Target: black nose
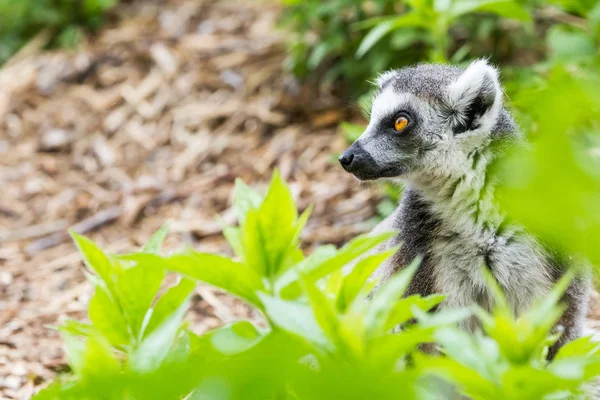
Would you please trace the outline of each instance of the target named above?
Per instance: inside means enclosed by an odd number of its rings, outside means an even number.
[[[352,163],[354,159],[354,154],[347,151],[340,155],[339,160],[340,163],[344,169],[347,169]]]

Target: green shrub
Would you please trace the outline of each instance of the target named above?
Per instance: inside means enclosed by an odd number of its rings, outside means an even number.
[[[312,80],[340,81],[356,98],[368,90],[367,82],[386,69],[399,67],[423,61],[461,63],[469,58],[490,57],[494,63],[519,66],[513,73],[522,73],[522,66],[582,56],[594,53],[598,46],[599,35],[600,7],[595,1],[545,0],[413,0],[396,1],[376,0],[366,2],[357,0],[307,1],[281,0],[284,4],[284,17],[281,24],[289,33],[288,48],[289,52],[288,65],[300,78]],[[540,35],[547,35],[547,45],[539,39]]]
[[[547,347],[559,337],[548,333],[563,309],[557,304],[571,277],[564,278],[551,294],[520,318],[513,317],[493,280],[488,278],[496,294],[497,310],[490,315],[476,307],[426,313],[445,298],[441,295],[401,297],[420,262],[416,260],[383,285],[366,301],[376,282],[368,279],[379,264],[394,252],[395,248],[380,254],[363,254],[394,233],[358,237],[340,249],[322,245],[305,258],[299,247],[298,237],[310,210],[299,216],[289,190],[276,173],[265,198],[238,181],[234,204],[240,225],[223,231],[235,253],[236,259],[186,249],[164,257],[157,253],[167,229],[160,230],[140,252],[119,256],[107,255],[85,237],[73,236],[90,271],[89,277],[96,290],[89,306],[90,323],[68,321],[59,328],[64,340],[71,370],[37,395],[35,399],[179,399],[189,395],[194,399],[317,399],[348,398],[416,399],[447,398],[461,392],[475,399],[515,399],[560,398],[581,394],[582,384],[600,373],[599,347],[585,337],[563,347],[553,362],[545,362]],[[189,331],[183,319],[196,280],[224,290],[255,307],[265,317],[265,327],[241,320],[199,336]],[[456,328],[456,324],[466,318],[479,318],[486,334],[472,336]],[[182,275],[178,283],[157,297],[164,276],[171,271]],[[436,355],[420,353],[421,345],[436,343],[442,351]],[[351,272],[344,273],[342,267],[361,257]]]
[[[381,42],[367,62],[356,62],[354,56],[364,36],[363,32],[357,31],[355,23],[369,18],[395,14],[398,10],[397,1],[389,0],[380,0],[367,2],[359,0],[310,0],[306,1],[290,0],[282,0],[286,8],[280,24],[287,30],[288,52],[287,66],[299,77],[315,81],[334,81],[338,79],[356,83],[355,94],[366,88],[366,81],[392,65],[401,65],[404,60],[418,60],[423,58],[425,54],[417,48],[411,49],[410,53],[399,51],[406,48],[402,38],[385,45]]]
[[[556,65],[549,73],[549,79],[522,92],[516,99],[518,106],[529,111],[528,118],[524,124],[531,136],[532,147],[514,149],[509,157],[503,160],[498,168],[499,178],[502,183],[499,193],[499,200],[506,211],[530,230],[556,248],[571,254],[583,255],[596,264],[600,259],[600,253],[597,242],[600,237],[600,175],[597,147],[600,142],[600,95],[600,81],[598,77],[600,66],[584,67],[580,65]]]
[[[104,14],[117,4],[118,0],[0,0],[0,64],[4,62],[27,42],[43,29],[48,29],[52,39],[51,44],[62,46],[73,46],[79,38],[81,28],[96,28],[102,23]]]
[[[300,1],[283,1],[285,8],[282,24],[290,33],[288,65],[301,78],[332,81],[341,80],[350,87],[352,94],[359,95],[367,89],[367,81],[386,69],[408,65],[424,60],[443,62],[450,60],[460,62],[467,56],[493,54],[498,58],[504,57],[513,50],[517,42],[529,41],[532,45],[534,36],[530,23],[530,11],[515,0],[486,0],[482,1],[460,0],[406,0],[401,2],[385,0],[364,1],[350,0],[324,1],[320,0]],[[509,47],[504,41],[497,39],[500,29],[498,17],[512,18],[523,22]]]

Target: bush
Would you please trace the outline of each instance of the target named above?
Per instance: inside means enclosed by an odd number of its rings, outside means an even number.
[[[379,288],[368,302],[366,298],[376,283],[367,278],[395,249],[378,254],[363,255],[393,233],[358,237],[340,249],[322,245],[305,258],[299,247],[298,236],[311,210],[299,216],[288,188],[276,173],[265,198],[238,181],[234,205],[240,225],[223,231],[237,257],[233,259],[186,249],[167,256],[157,254],[167,229],[160,230],[140,252],[121,256],[107,255],[86,238],[72,234],[90,272],[89,277],[96,290],[89,306],[90,323],[68,321],[59,329],[63,337],[71,371],[38,394],[35,399],[179,399],[189,395],[194,399],[281,399],[448,398],[459,392],[475,399],[524,399],[565,398],[582,394],[582,385],[600,373],[600,347],[585,337],[564,346],[551,364],[545,361],[547,347],[559,337],[548,332],[561,315],[562,308],[558,303],[572,276],[565,277],[548,297],[518,319],[513,316],[493,279],[487,277],[496,297],[496,310],[491,315],[476,306],[427,314],[428,310],[443,300],[441,295],[401,297],[420,262],[416,260]],[[265,320],[265,327],[241,320],[199,336],[190,331],[183,320],[196,281],[207,283],[235,295],[261,312]],[[464,318],[479,318],[485,333],[472,336],[455,327]],[[180,281],[157,298],[157,293],[167,272],[181,274]],[[424,355],[419,348],[435,342],[442,352]],[[344,274],[342,267],[360,258],[352,271]]]
[[[47,30],[50,35],[52,45],[65,46],[72,46],[78,41],[82,28],[96,28],[102,23],[104,14],[118,3],[119,0],[0,0],[0,64],[6,61],[14,53],[43,29]]]
[[[368,90],[367,82],[386,69],[400,67],[422,61],[459,63],[475,57],[490,57],[494,63],[519,66],[535,64],[545,59],[568,58],[594,52],[599,38],[600,6],[594,1],[540,0],[406,0],[402,1],[376,0],[366,2],[357,0],[307,1],[284,0],[285,10],[282,24],[290,33],[288,62],[291,70],[304,79],[332,81],[341,81],[356,97]],[[549,46],[538,39],[547,33]]]

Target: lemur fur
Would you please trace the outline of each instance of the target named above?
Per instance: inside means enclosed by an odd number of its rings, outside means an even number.
[[[497,70],[485,60],[477,60],[464,70],[453,66],[423,64],[383,73],[376,82],[378,88],[373,100],[370,123],[363,134],[340,158],[343,167],[361,180],[386,179],[402,182],[406,187],[398,209],[377,227],[375,231],[395,230],[400,233],[380,247],[377,251],[401,244],[400,250],[375,273],[384,281],[419,255],[424,258],[405,295],[443,293],[448,297],[439,307],[456,307],[476,303],[488,309],[492,306],[492,298],[481,272],[483,264],[489,269],[504,291],[514,312],[518,315],[547,293],[568,267],[570,259],[558,256],[517,225],[507,220],[494,201],[494,184],[487,170],[504,143],[519,142],[522,138],[510,113],[503,105],[503,96]],[[588,276],[580,275],[571,284],[564,297],[567,309],[559,323],[564,331],[560,339],[549,351],[549,358],[553,356],[561,345],[581,335],[588,302],[590,284]],[[408,126],[399,132],[394,129],[394,122],[398,117],[408,118]],[[473,330],[477,327],[473,319],[464,324],[465,329]]]

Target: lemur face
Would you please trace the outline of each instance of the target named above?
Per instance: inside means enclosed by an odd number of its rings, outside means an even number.
[[[478,147],[488,144],[499,124],[514,126],[510,117],[501,105],[501,92],[496,69],[483,60],[474,61],[466,70],[451,66],[424,64],[386,72],[377,79],[378,90],[373,99],[370,122],[365,132],[338,158],[344,169],[363,181],[382,178],[405,177],[434,169],[455,168]]]

